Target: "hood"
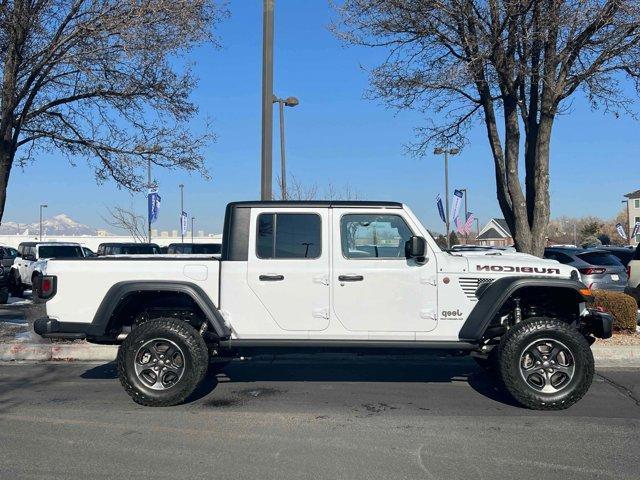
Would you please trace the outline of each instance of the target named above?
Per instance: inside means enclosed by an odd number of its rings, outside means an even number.
[[[558,278],[571,278],[572,271],[576,271],[575,278],[579,278],[578,271],[573,267],[562,264],[554,260],[542,259],[533,255],[518,253],[506,253],[495,255],[490,255],[473,253],[464,255],[468,262],[469,272],[473,274],[493,274],[499,276],[546,276]]]

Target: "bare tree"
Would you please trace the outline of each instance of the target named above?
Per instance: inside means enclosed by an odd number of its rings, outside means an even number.
[[[593,106],[601,106],[616,113],[628,111],[631,101],[623,94],[621,82],[627,78],[640,90],[640,2],[632,0],[346,0],[339,9],[340,19],[335,32],[349,43],[388,49],[386,60],[371,72],[371,96],[383,99],[396,108],[415,108],[430,114],[429,124],[417,130],[419,141],[411,147],[416,154],[423,154],[433,145],[464,145],[469,127],[478,119],[484,124],[493,156],[498,201],[519,250],[539,255],[543,252],[550,211],[549,184],[550,143],[555,119],[577,91],[584,93]],[[520,179],[520,163],[524,163],[524,187]]]
[[[108,216],[106,217],[102,217],[105,222],[112,227],[124,230],[133,237],[136,242],[142,243],[147,242],[147,235],[145,219],[144,217],[124,208],[116,206],[112,208],[107,208]]]
[[[25,164],[40,151],[63,153],[72,162],[83,157],[94,170],[98,181],[112,178],[120,185],[132,190],[139,190],[145,185],[139,169],[150,158],[157,165],[170,168],[177,167],[206,174],[201,148],[213,137],[208,129],[197,135],[187,129],[187,121],[197,113],[197,107],[188,98],[196,82],[182,55],[201,42],[215,42],[211,27],[227,13],[211,0],[0,0],[0,64],[1,72],[0,97],[0,221],[4,212],[7,184],[15,161]]]
[[[325,190],[321,193],[316,183],[308,184],[304,184],[296,175],[289,175],[287,182],[287,199],[296,201],[313,200],[356,200],[359,196],[358,192],[352,188],[349,182],[341,188],[336,187],[332,181],[328,182]],[[280,187],[278,192],[282,192],[282,184],[281,177],[277,176],[277,183]],[[280,196],[274,194],[274,199],[281,200]]]

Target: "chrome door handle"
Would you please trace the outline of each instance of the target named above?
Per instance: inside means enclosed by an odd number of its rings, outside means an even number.
[[[284,275],[260,275],[259,278],[260,281],[280,281],[284,280]]]
[[[364,277],[361,275],[340,275],[338,278],[339,281],[344,282],[348,282],[363,281]]]

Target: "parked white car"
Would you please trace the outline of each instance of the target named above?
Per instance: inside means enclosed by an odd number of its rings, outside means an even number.
[[[627,271],[629,278],[628,284],[626,292],[635,298],[638,302],[640,308],[640,245],[638,245],[632,260],[628,263],[627,267]]]
[[[410,352],[415,349],[472,353],[480,364],[499,375],[509,392],[524,406],[537,409],[564,409],[578,401],[588,391],[595,369],[590,346],[595,337],[611,337],[612,317],[589,307],[591,294],[572,267],[526,255],[459,255],[443,252],[409,208],[395,202],[310,202],[235,202],[227,206],[221,257],[202,258],[167,256],[100,257],[49,261],[38,295],[46,301],[46,317],[36,320],[34,332],[49,338],[83,338],[96,343],[121,343],[117,361],[120,382],[136,403],[152,406],[172,406],[185,400],[204,378],[210,359],[270,351],[337,351]]]
[[[79,243],[47,242],[23,242],[18,247],[18,255],[14,259],[10,274],[10,281],[12,292],[14,296],[22,296],[25,289],[32,289],[42,275],[46,274],[46,270],[47,260],[51,258],[84,258],[84,253]]]

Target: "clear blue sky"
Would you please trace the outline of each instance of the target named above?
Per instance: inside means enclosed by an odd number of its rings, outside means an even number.
[[[394,112],[375,102],[363,98],[368,76],[362,68],[375,65],[383,52],[358,48],[344,48],[327,28],[333,14],[326,1],[278,0],[276,7],[275,74],[274,89],[278,96],[296,95],[301,105],[286,111],[288,169],[304,184],[317,184],[321,192],[330,181],[338,188],[348,183],[364,199],[399,200],[408,203],[430,229],[443,230],[434,206],[434,196],[444,193],[442,159],[431,156],[419,159],[404,155],[404,145],[413,139],[413,128],[425,121],[417,112]],[[154,227],[164,231],[178,228],[179,184],[184,182],[186,210],[197,218],[195,230],[220,231],[227,201],[259,198],[261,59],[261,0],[236,0],[230,2],[231,18],[219,27],[222,50],[203,47],[191,55],[200,84],[193,97],[201,109],[201,119],[212,118],[218,139],[205,153],[212,179],[208,181],[177,171],[155,171],[162,197],[161,217]],[[552,215],[613,217],[621,208],[622,195],[640,188],[639,146],[640,123],[627,117],[615,118],[600,111],[591,112],[582,101],[575,101],[570,113],[557,121],[552,147]],[[32,222],[38,218],[38,203],[49,203],[48,216],[64,213],[83,223],[97,227],[104,226],[105,205],[135,206],[143,214],[147,205],[142,194],[132,197],[111,183],[97,185],[81,159],[74,168],[53,153],[24,168],[15,167],[11,176],[5,220]],[[494,170],[484,132],[480,125],[471,134],[469,147],[451,161],[451,187],[468,188],[470,207],[484,223],[490,216],[502,216],[495,198]],[[278,169],[278,129],[274,129],[274,170]]]

